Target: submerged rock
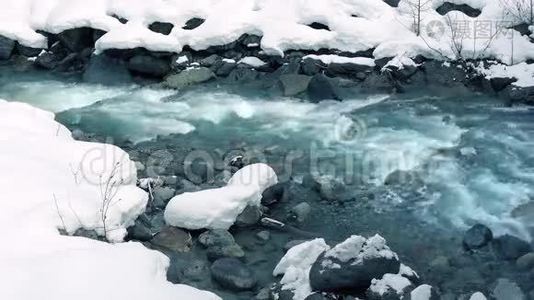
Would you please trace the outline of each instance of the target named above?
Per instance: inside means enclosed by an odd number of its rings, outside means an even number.
[[[493,234],[491,230],[486,226],[481,224],[477,224],[473,226],[464,234],[463,243],[464,248],[468,250],[481,248],[487,245],[493,238]]]
[[[311,286],[313,290],[331,292],[347,290],[351,290],[363,292],[371,285],[371,281],[375,278],[380,278],[386,273],[397,274],[400,269],[400,263],[396,254],[387,247],[386,242],[381,236],[376,235],[368,239],[360,236],[353,236],[322,254],[312,266],[309,276]]]
[[[516,260],[516,265],[519,269],[524,270],[530,270],[534,269],[534,252],[530,252],[520,257]]]
[[[212,278],[224,288],[232,290],[249,290],[255,287],[257,282],[256,276],[250,268],[237,259],[233,258],[222,258],[215,261],[210,268]]]
[[[209,260],[215,260],[224,257],[230,257],[241,258],[245,256],[243,249],[236,243],[234,238],[229,232],[225,230],[210,230],[205,232],[200,235],[198,240],[200,244],[207,248],[207,255]]]
[[[204,67],[195,68],[187,69],[177,74],[170,75],[165,78],[164,84],[168,87],[179,89],[195,84],[205,82],[215,78],[217,76],[208,68]]]
[[[156,187],[153,192],[154,200],[153,198],[154,204],[157,208],[163,209],[173,196],[175,195],[176,191],[175,189],[168,187]]]
[[[174,227],[166,226],[157,234],[153,237],[150,243],[158,247],[164,248],[164,249],[177,252],[186,252],[190,251],[192,244],[192,238],[190,234],[184,230]]]
[[[148,76],[157,77],[162,77],[168,74],[171,70],[170,61],[160,58],[155,57],[148,55],[136,55],[131,58],[128,62],[127,66],[129,70],[135,73],[140,73]]]
[[[519,300],[526,300],[526,296],[521,289],[516,283],[505,278],[501,278],[497,280],[496,285],[494,289],[492,294],[495,300],[512,300],[510,299]]]
[[[440,298],[436,290],[432,286],[425,284],[419,286],[410,292],[403,300],[439,300]]]
[[[505,260],[513,260],[518,258],[530,252],[532,249],[531,245],[527,242],[520,239],[514,236],[509,235],[506,235],[496,238],[492,241],[492,246],[497,256],[498,257]]]
[[[302,93],[306,91],[311,80],[310,76],[298,74],[282,74],[279,79],[282,86],[284,96],[295,96]]]
[[[256,224],[261,220],[262,214],[261,207],[257,206],[251,206],[249,205],[238,215],[235,224],[236,226],[243,227],[252,226]]]
[[[341,100],[341,99],[336,92],[333,85],[330,81],[326,76],[321,74],[316,74],[318,75],[313,76],[310,81],[307,89],[308,95],[310,100],[315,103],[319,102],[323,100]]]

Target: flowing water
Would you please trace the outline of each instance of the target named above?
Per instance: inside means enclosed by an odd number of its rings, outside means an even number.
[[[114,142],[129,148],[161,144],[187,148],[228,151],[237,148],[254,149],[286,176],[299,179],[306,173],[312,171],[344,180],[354,192],[352,200],[316,204],[311,220],[302,227],[333,240],[340,240],[352,234],[381,232],[398,252],[414,265],[424,268],[438,254],[455,252],[464,229],[477,222],[486,223],[497,235],[509,233],[530,241],[534,226],[534,221],[520,213],[534,200],[534,110],[527,107],[506,107],[498,100],[479,95],[447,96],[446,91],[440,94],[384,95],[356,95],[342,102],[324,102],[313,104],[296,99],[270,95],[262,91],[235,93],[217,85],[207,85],[183,92],[138,86],[132,83],[110,86],[87,83],[79,80],[58,78],[34,72],[19,72],[7,69],[0,71],[0,98],[25,102],[57,113],[57,119],[72,129],[112,138]],[[387,175],[396,170],[416,171],[421,179],[394,187],[383,187]],[[273,254],[272,261],[281,258],[281,252]],[[292,159],[299,155],[307,159]]]

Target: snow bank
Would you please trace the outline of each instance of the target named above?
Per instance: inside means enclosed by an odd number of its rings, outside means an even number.
[[[125,235],[125,228],[146,208],[147,194],[135,186],[136,170],[126,154],[115,146],[74,141],[66,128],[54,121],[54,115],[22,103],[11,103],[0,100],[0,158],[0,188],[2,192],[0,199],[0,225],[3,230],[3,239],[9,242],[9,247],[0,247],[0,283],[0,299],[41,299],[44,291],[49,299],[63,300],[80,299],[177,299],[221,299],[214,295],[183,285],[174,285],[166,281],[165,271],[169,263],[165,255],[147,249],[137,243],[110,244],[84,238],[59,235],[58,228],[72,233],[79,228],[92,229],[104,234],[100,212],[102,201],[100,179],[112,178],[115,182],[107,222],[107,238],[118,242]]]
[[[273,272],[273,276],[284,275],[280,282],[283,290],[292,290],[294,294],[294,300],[303,300],[312,292],[309,280],[309,273],[312,265],[322,253],[330,249],[323,239],[318,238],[313,240],[302,243],[291,248],[276,266]]]
[[[515,65],[509,66],[502,64],[498,64],[492,65],[488,68],[479,67],[478,69],[487,79],[504,77],[505,78],[514,78],[518,80],[511,84],[518,87],[523,87],[534,86],[534,64],[528,64],[524,62]]]
[[[197,192],[185,193],[178,195],[171,199],[166,208],[164,214],[166,223],[173,226],[189,229],[199,229],[203,228],[216,229],[227,229],[233,225],[238,215],[248,206],[259,206],[261,203],[261,196],[263,191],[267,188],[277,183],[277,177],[273,169],[267,165],[259,163],[246,166],[234,174],[226,186],[220,188],[203,190]]]
[[[142,47],[155,51],[180,52],[185,45],[197,50],[202,50],[214,45],[223,45],[233,42],[246,33],[262,36],[260,47],[267,54],[283,55],[284,51],[293,49],[318,50],[324,48],[353,52],[364,51],[375,48],[374,58],[393,57],[404,54],[410,57],[420,54],[441,59],[454,58],[455,54],[451,46],[454,39],[448,21],[467,21],[473,31],[476,21],[490,21],[494,25],[503,20],[504,9],[497,0],[486,1],[476,0],[453,0],[459,4],[466,3],[481,10],[481,16],[471,18],[458,11],[449,12],[445,17],[440,15],[434,10],[445,1],[435,0],[422,13],[421,36],[416,36],[412,29],[413,19],[412,10],[403,0],[396,9],[381,1],[355,0],[314,0],[313,5],[303,0],[140,0],[96,0],[89,2],[81,0],[3,0],[0,12],[0,35],[15,39],[28,46],[46,47],[46,38],[35,30],[58,33],[66,29],[87,26],[107,31],[96,43],[97,52],[112,48],[124,49]],[[509,62],[514,44],[514,61],[519,62],[534,57],[534,45],[516,33],[512,40],[508,36],[512,31],[505,29],[487,46],[484,39],[472,36],[474,32],[458,41],[462,44],[462,56],[467,57],[493,57]],[[174,27],[168,36],[148,30],[148,25],[155,21],[172,23]],[[203,24],[191,30],[182,29],[188,20],[195,17],[205,19]],[[329,30],[315,29],[309,26],[313,22],[324,24]],[[112,16],[118,16],[129,20],[125,25]],[[513,25],[518,20],[509,20]]]

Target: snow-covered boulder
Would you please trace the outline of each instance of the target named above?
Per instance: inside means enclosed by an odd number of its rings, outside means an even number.
[[[241,212],[248,206],[259,206],[261,203],[261,195],[265,189],[277,183],[277,177],[273,169],[265,164],[259,163],[246,166],[235,173],[226,186],[220,188],[203,190],[197,192],[185,193],[178,195],[171,199],[166,208],[164,215],[166,223],[173,226],[194,230],[203,228],[212,229],[227,229],[232,226]]]
[[[375,278],[380,278],[386,273],[398,274],[400,269],[400,263],[396,253],[390,250],[386,243],[385,239],[378,235],[368,238],[360,236],[354,235],[321,255],[313,265],[310,271],[310,283],[313,290],[318,291],[330,291],[349,290],[364,291],[371,285],[371,281]]]
[[[412,290],[406,299],[409,300],[437,300],[440,298],[437,293],[435,289],[431,286],[427,284],[423,284]]]
[[[405,293],[413,284],[406,278],[398,274],[384,274],[381,279],[374,279],[371,281],[371,285],[367,291],[368,299],[373,300],[381,300],[385,299],[390,300],[398,300],[402,299]]]
[[[59,228],[71,233],[80,228],[96,231],[113,241],[120,241],[126,232],[125,227],[133,223],[137,216],[144,211],[147,201],[147,194],[135,186],[136,176],[134,165],[125,152],[111,145],[75,141],[65,127],[54,121],[54,115],[22,103],[10,103],[0,99],[0,188],[2,192],[0,199],[0,226],[3,230],[3,239],[9,242],[9,247],[0,247],[0,299],[32,300],[42,298],[44,292],[49,299],[62,300],[127,299],[131,300],[156,299],[218,300],[216,295],[184,285],[174,285],[166,281],[165,271],[169,264],[168,258],[161,253],[147,249],[138,242],[111,244],[85,238],[60,235]],[[106,223],[108,231],[104,233],[101,215],[102,201],[102,182],[107,183],[109,178],[113,179],[112,202],[108,209]]]
[[[309,281],[309,273],[312,265],[321,254],[330,249],[323,239],[315,239],[297,245],[288,250],[285,256],[280,261],[275,268],[273,272],[273,276],[283,275],[280,283],[282,286],[282,290],[288,290],[292,291],[294,295],[293,300],[304,300],[312,291]]]

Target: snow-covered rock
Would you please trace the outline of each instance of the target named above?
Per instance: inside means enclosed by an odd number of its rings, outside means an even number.
[[[398,274],[384,274],[381,279],[373,279],[367,293],[369,299],[401,299],[403,295],[406,291],[412,284],[408,279]]]
[[[216,295],[183,285],[174,285],[166,281],[166,269],[169,264],[168,258],[161,253],[147,249],[139,243],[125,243],[111,244],[80,237],[61,236],[58,228],[71,233],[80,228],[94,230],[105,235],[101,214],[103,186],[112,178],[112,201],[106,218],[107,238],[114,241],[120,241],[126,232],[125,228],[133,223],[137,216],[144,211],[147,201],[147,194],[135,186],[136,176],[134,165],[126,153],[115,146],[75,141],[65,127],[54,121],[54,115],[22,103],[12,103],[0,100],[0,158],[0,187],[2,194],[0,201],[0,225],[3,230],[3,239],[9,241],[9,247],[0,247],[0,298],[27,300],[42,298],[44,292],[48,298],[57,300],[129,299],[220,299]]]
[[[484,294],[480,292],[477,292],[470,296],[469,300],[487,300],[487,299],[484,295]]]
[[[439,298],[434,288],[431,286],[427,284],[423,284],[412,290],[410,294],[409,300],[438,300]]]
[[[166,223],[173,226],[189,229],[199,229],[203,228],[214,229],[227,229],[232,226],[241,212],[248,206],[259,206],[261,203],[261,194],[267,188],[277,183],[277,177],[273,169],[267,165],[259,163],[246,166],[235,173],[226,186],[220,188],[203,190],[197,192],[185,193],[178,195],[171,199],[166,208],[164,214]]]
[[[364,291],[371,285],[371,281],[375,278],[380,278],[386,273],[398,274],[400,269],[400,263],[396,254],[390,250],[382,236],[377,235],[367,238],[355,235],[322,254],[313,265],[310,271],[310,282],[313,289],[317,291],[334,291],[350,289],[360,291]]]
[[[294,294],[294,300],[304,300],[312,291],[309,281],[309,273],[312,265],[322,253],[330,249],[323,239],[315,239],[297,245],[288,250],[285,256],[280,261],[275,268],[273,272],[273,276],[283,275],[283,276],[280,282],[283,290],[291,290]]]

